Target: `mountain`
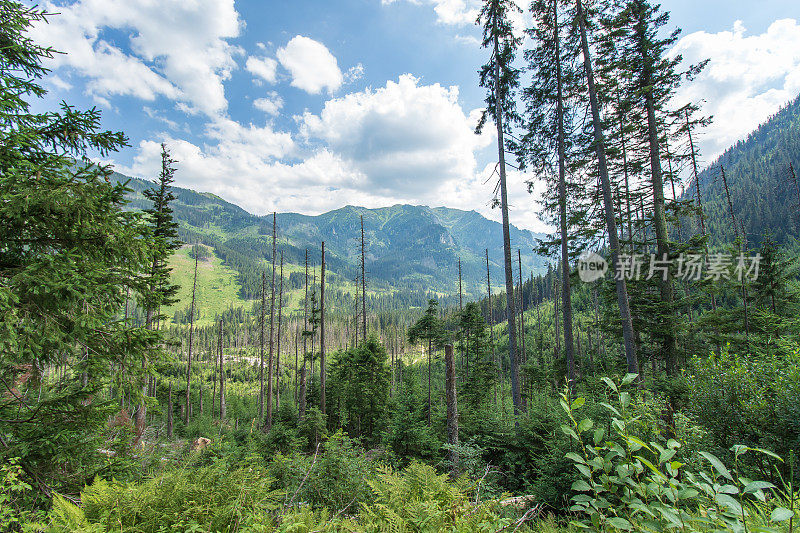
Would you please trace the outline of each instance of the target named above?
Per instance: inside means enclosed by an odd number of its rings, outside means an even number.
[[[800,96],[771,117],[745,139],[736,143],[699,175],[703,206],[712,243],[717,244],[730,242],[735,238],[727,199],[719,166],[724,168],[737,225],[745,227],[750,246],[758,243],[767,231],[777,242],[791,246],[796,245],[800,228],[800,174],[795,182],[791,177],[789,167],[791,163],[797,173],[800,165]],[[696,198],[695,187],[693,182],[686,194]]]
[[[279,251],[283,253],[290,272],[304,263],[307,248],[313,265],[318,263],[320,241],[326,242],[326,268],[343,280],[354,280],[360,264],[360,220],[363,215],[365,231],[367,279],[371,288],[432,291],[451,294],[457,291],[458,259],[462,261],[462,275],[465,293],[477,294],[486,290],[485,250],[489,248],[490,268],[493,286],[500,289],[504,279],[502,263],[502,226],[476,212],[448,208],[397,204],[390,207],[371,209],[349,205],[320,215],[307,215],[296,213],[277,213]],[[255,298],[260,286],[260,266],[271,259],[272,216],[255,216],[215,195],[174,186],[176,198],[173,207],[181,239],[186,242],[202,242],[213,247],[217,255],[238,273],[241,297]],[[533,252],[539,234],[511,226],[512,247],[521,249],[523,276],[545,271],[547,261]],[[111,179],[127,182],[133,192],[129,195],[131,209],[143,209],[149,205],[141,192],[152,185],[148,181],[115,173]],[[516,275],[519,268],[514,254]]]

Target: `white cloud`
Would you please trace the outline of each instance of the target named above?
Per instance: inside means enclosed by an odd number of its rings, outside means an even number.
[[[480,10],[481,0],[405,0],[418,5],[425,3],[433,6],[439,22],[451,25],[469,25],[474,24]],[[401,0],[380,0],[385,6]]]
[[[456,35],[454,38],[457,43],[463,44],[467,46],[473,47],[477,49],[481,46],[481,40],[476,37],[472,35]]]
[[[748,36],[742,21],[737,21],[731,30],[717,33],[696,32],[685,36],[676,44],[671,53],[682,55],[686,63],[696,63],[707,58],[711,59],[706,68],[695,81],[684,85],[676,96],[675,102],[677,106],[689,101],[696,102],[704,101],[702,110],[706,114],[714,116],[714,121],[701,138],[700,145],[707,162],[712,160],[730,146],[745,136],[800,92],[800,26],[795,19],[782,19],[772,23],[764,33]]]
[[[474,209],[495,220],[499,220],[500,212],[489,207],[495,180],[484,183],[494,165],[477,170],[474,152],[490,145],[493,141],[491,128],[482,137],[473,134],[477,111],[467,114],[458,106],[458,88],[422,84],[410,74],[375,90],[367,90],[328,100],[319,116],[308,114],[298,118],[305,145],[296,143],[288,133],[276,132],[270,126],[242,125],[227,119],[216,119],[209,124],[205,132],[206,143],[196,144],[164,133],[154,140],[141,142],[132,164],[118,170],[138,176],[152,177],[157,174],[160,162],[159,143],[165,141],[178,161],[177,185],[215,193],[259,215],[276,210],[316,214],[350,204],[376,207],[404,203]],[[517,226],[539,228],[533,195],[527,194],[523,176],[509,168],[509,189],[513,223]]]
[[[134,2],[126,0],[80,0],[67,6],[47,2],[41,7],[58,15],[51,16],[48,24],[38,24],[30,34],[38,42],[67,53],[55,55],[51,67],[69,67],[87,79],[86,92],[101,102],[114,95],[128,95],[147,100],[162,96],[182,102],[185,108],[213,115],[228,109],[223,84],[235,66],[233,56],[241,51],[226,41],[238,36],[242,25],[232,0],[143,0]],[[128,41],[125,50],[105,38],[105,30],[116,30],[126,36]]]
[[[446,184],[440,192],[439,202],[431,202],[431,205],[441,205],[466,210],[475,210],[488,219],[498,222],[502,222],[500,207],[492,208],[492,202],[499,175],[495,172],[496,162],[490,162],[473,175],[461,180],[454,180]],[[553,228],[540,220],[539,215],[541,208],[540,200],[544,195],[546,184],[543,180],[535,180],[533,191],[529,193],[526,181],[533,177],[507,166],[506,172],[510,222],[515,226],[537,232],[552,232]]]
[[[364,74],[364,67],[362,63],[358,63],[358,64],[351,68],[345,73],[344,77],[346,83],[351,83],[358,80],[362,78]]]
[[[269,128],[243,127],[231,122],[215,125],[209,132],[209,142],[199,145],[163,133],[157,140],[141,141],[131,166],[118,166],[119,171],[130,175],[151,178],[157,175],[160,163],[160,142],[165,142],[177,161],[176,185],[214,193],[256,214],[265,214],[275,210],[317,214],[350,203],[360,205],[385,205],[380,198],[367,192],[364,186],[364,177],[327,149],[320,149],[303,160],[295,163],[286,163],[273,156],[279,154],[286,155],[295,148],[287,137],[269,132]],[[273,147],[272,156],[268,155],[260,148],[264,140]]]
[[[484,0],[381,0],[382,5],[387,5],[403,1],[416,5],[423,5],[432,6],[439,23],[448,26],[463,27],[468,26],[475,27]],[[528,38],[524,31],[531,22],[530,14],[523,8],[527,6],[527,2],[518,0],[514,3],[519,9],[511,9],[506,13],[515,35],[523,40]],[[479,47],[481,42],[476,36],[454,35],[455,41],[462,44]]]
[[[423,86],[413,75],[405,74],[396,82],[388,81],[385,87],[374,90],[369,89],[327,101],[320,115],[306,113],[301,120],[301,133],[307,137],[321,140],[367,177],[372,188],[385,194],[420,195],[446,181],[463,179],[472,175],[476,164],[473,152],[490,141],[487,136],[476,136],[473,132],[475,120],[465,115],[458,103],[458,87],[445,88],[438,84]]]
[[[323,89],[327,89],[329,93],[333,93],[342,85],[344,78],[336,59],[322,43],[301,35],[297,35],[291,39],[285,47],[278,49],[276,55],[282,66],[288,70],[292,77],[291,85],[312,94],[319,94]]]
[[[254,107],[264,112],[269,115],[277,115],[284,104],[283,99],[277,94],[279,93],[273,91],[265,98],[258,98],[253,103]]]
[[[246,69],[251,73],[269,83],[275,83],[277,75],[277,61],[271,58],[263,57],[265,58],[249,57],[246,62]]]
[[[349,204],[377,207],[403,203],[451,207],[477,211],[491,219],[500,221],[500,210],[490,208],[496,178],[486,181],[492,173],[494,162],[478,169],[474,152],[491,146],[494,140],[491,127],[481,137],[473,134],[479,110],[466,114],[458,105],[458,88],[419,84],[420,80],[410,75],[405,75],[383,87],[354,93],[327,101],[320,115],[306,114],[298,118],[301,135],[308,144],[297,144],[288,133],[274,131],[270,126],[242,125],[228,119],[215,119],[206,127],[204,143],[197,144],[163,133],[156,139],[141,142],[132,164],[119,171],[151,179],[157,174],[160,163],[160,142],[166,142],[178,162],[177,185],[214,193],[257,214],[265,214],[274,210],[317,214]],[[539,194],[528,194],[524,175],[508,168],[508,186],[512,224],[539,231],[547,228],[537,218]],[[279,96],[272,92],[265,101]]]

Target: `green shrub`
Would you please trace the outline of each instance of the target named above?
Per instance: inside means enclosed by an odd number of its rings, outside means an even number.
[[[747,452],[758,452],[780,461],[774,453],[742,446],[734,446],[732,450],[736,467],[731,471],[713,453],[699,452],[705,464],[710,464],[711,468],[693,471],[678,454],[681,446],[677,440],[659,438],[646,443],[635,433],[640,417],[631,411],[631,393],[625,390],[637,377],[629,373],[619,384],[605,377],[608,387],[616,397],[615,405],[602,403],[611,415],[611,428],[608,432],[591,418],[577,419],[577,411],[586,404],[583,397],[570,402],[567,393],[562,395],[561,404],[569,419],[569,424],[562,427],[563,432],[579,445],[579,451],[566,454],[582,477],[573,484],[572,510],[584,518],[574,524],[589,531],[660,531],[675,529],[683,532],[702,531],[747,531],[747,523],[759,522],[759,531],[778,531],[763,523],[766,510],[772,522],[786,521],[793,512],[774,505],[777,500],[767,498],[776,487],[772,483],[752,480],[739,473],[739,460]]]
[[[286,492],[287,502],[290,506],[305,503],[317,508],[326,507],[334,512],[346,508],[357,508],[359,504],[370,501],[372,496],[367,481],[375,473],[375,461],[359,446],[351,439],[339,431],[322,444],[317,454],[309,456],[298,453],[287,455],[279,454],[274,458],[269,467],[270,474]]]
[[[0,496],[0,531],[14,531],[21,530],[22,524],[33,518],[34,514],[30,510],[35,495],[30,484],[25,481],[25,474],[20,466],[18,458],[0,459]]]
[[[734,444],[770,449],[787,458],[791,450],[800,450],[800,351],[796,347],[787,354],[782,356],[764,354],[738,355],[723,349],[721,354],[692,360],[691,370],[686,374],[691,400],[687,406],[689,412],[707,431],[707,437],[712,451],[728,462],[732,461],[734,455],[729,451]],[[759,457],[747,462],[753,470],[761,467]],[[788,474],[788,464],[783,470],[784,475]]]

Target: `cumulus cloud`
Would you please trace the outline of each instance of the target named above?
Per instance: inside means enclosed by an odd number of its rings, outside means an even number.
[[[343,83],[344,77],[338,66],[337,60],[324,44],[304,36],[298,35],[290,40],[285,47],[278,49],[277,57],[281,65],[289,71],[292,77],[291,85],[312,94],[320,94],[324,88],[330,93],[335,92]]]
[[[131,165],[119,170],[137,176],[152,177],[157,174],[160,162],[159,142],[166,142],[179,162],[176,180],[179,185],[215,193],[259,215],[276,210],[317,214],[349,204],[377,207],[405,203],[475,209],[492,219],[499,220],[500,212],[489,207],[495,180],[487,181],[493,166],[477,169],[475,153],[493,142],[490,129],[481,137],[472,133],[478,112],[466,113],[458,105],[458,88],[423,84],[410,74],[375,90],[367,90],[328,100],[319,115],[306,114],[298,118],[301,135],[297,141],[288,133],[274,131],[270,126],[242,125],[228,119],[214,119],[204,131],[205,142],[196,144],[164,132],[154,140],[141,142]],[[510,169],[509,190],[512,206],[512,222],[523,227],[537,227],[533,197],[527,194],[523,176]]]
[[[467,26],[474,27],[484,0],[381,0],[382,5],[388,5],[404,1],[419,6],[423,5],[432,6],[439,23],[448,26],[462,27]],[[521,10],[508,10],[507,15],[514,33],[518,38],[527,39],[524,29],[531,23],[530,14],[524,8],[526,3],[518,0],[516,4]],[[468,35],[455,35],[453,39],[462,44],[478,47],[481,42],[476,36]]]
[[[465,25],[474,24],[480,10],[481,0],[405,0],[417,5],[424,4],[432,5],[439,21],[444,24],[457,25]],[[381,0],[381,3],[385,5],[394,3],[402,0]]]
[[[279,93],[273,91],[265,98],[259,98],[253,101],[253,106],[269,115],[278,115],[284,104],[283,99],[277,94]]]
[[[252,56],[247,59],[245,67],[251,73],[261,79],[269,83],[275,83],[277,76],[277,61],[271,58],[259,58]]]
[[[57,54],[49,66],[56,68],[65,67],[88,79],[86,92],[102,102],[113,95],[128,95],[147,100],[162,96],[182,102],[185,109],[213,115],[225,111],[227,107],[223,84],[235,66],[233,56],[240,51],[226,40],[238,37],[242,24],[231,0],[197,0],[186,2],[180,0],[131,2],[126,0],[80,0],[66,6],[47,1],[42,7],[49,12],[58,13],[32,30],[31,35],[37,42],[52,46],[67,54]],[[128,40],[125,50],[105,37],[107,29],[121,32]]]
[[[339,157],[327,149],[320,149],[295,162],[290,162],[268,155],[259,148],[265,139],[273,147],[272,154],[286,153],[295,146],[286,138],[281,139],[279,134],[270,133],[269,128],[243,127],[229,122],[217,125],[209,130],[207,143],[197,144],[162,133],[157,140],[141,141],[131,166],[118,166],[118,170],[127,174],[151,179],[158,174],[160,166],[160,142],[165,142],[177,161],[176,184],[181,186],[214,193],[256,214],[265,214],[275,210],[317,214],[349,203],[370,206],[385,205],[385,200],[368,192],[362,176]]]
[[[479,168],[474,153],[490,146],[495,141],[491,127],[481,137],[472,133],[480,110],[465,113],[458,103],[458,88],[438,85],[422,85],[419,79],[407,74],[375,90],[367,90],[328,100],[319,115],[307,113],[299,118],[300,137],[296,140],[288,133],[275,131],[269,126],[243,125],[229,119],[218,118],[210,122],[204,133],[205,142],[193,143],[165,132],[153,140],[139,142],[132,165],[119,167],[120,172],[147,178],[157,175],[160,163],[160,142],[166,142],[178,162],[176,178],[178,185],[214,193],[259,215],[277,210],[316,214],[350,204],[373,207],[405,203],[476,210],[488,218],[500,221],[500,211],[490,207],[497,176],[492,177],[494,162]],[[540,231],[547,228],[537,218],[539,193],[528,194],[525,175],[508,168],[508,185],[512,224]],[[273,92],[266,100],[278,96]]]
[[[475,169],[474,150],[485,146],[489,139],[485,136],[476,136],[473,132],[475,121],[465,114],[458,103],[458,88],[438,85],[423,85],[412,75],[406,74],[376,90],[368,89],[327,101],[319,115],[305,113],[301,119],[301,133],[309,139],[319,139],[367,177],[371,186],[385,193],[412,195],[430,190],[439,183],[471,176]]]
[[[703,101],[703,113],[714,116],[714,123],[706,130],[701,142],[702,152],[709,162],[738,140],[743,138],[787,102],[797,96],[800,91],[800,26],[795,19],[781,19],[772,23],[764,33],[749,36],[742,22],[738,20],[731,30],[714,33],[700,31],[684,36],[670,52],[674,55],[681,54],[687,63],[696,63],[707,58],[711,59],[706,68],[696,80],[683,86],[676,96],[675,103],[681,105],[689,101],[696,102]]]

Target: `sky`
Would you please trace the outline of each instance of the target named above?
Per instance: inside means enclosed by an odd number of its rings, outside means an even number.
[[[491,127],[479,136],[473,133],[485,96],[477,81],[477,71],[488,55],[479,45],[480,31],[474,24],[480,0],[64,0],[38,4],[54,15],[31,31],[33,39],[62,51],[46,64],[52,71],[44,83],[49,92],[34,108],[53,109],[63,100],[78,107],[101,109],[103,128],[125,132],[131,145],[108,158],[118,172],[147,179],[155,179],[160,168],[160,144],[165,143],[177,161],[176,185],[216,194],[258,215],[275,211],[317,214],[347,205],[378,207],[402,203],[472,209],[499,221],[500,211],[491,207],[495,179],[490,179],[498,155]],[[710,161],[800,93],[800,3],[796,0],[664,0],[662,7],[671,13],[670,26],[684,30],[673,51],[693,63],[709,57],[709,65],[697,79],[680,89],[675,101],[703,101],[703,112],[715,119],[699,140],[703,161]],[[549,228],[538,216],[542,182],[509,168],[508,190],[512,224],[538,232]],[[531,179],[535,185],[530,193],[525,182]]]

